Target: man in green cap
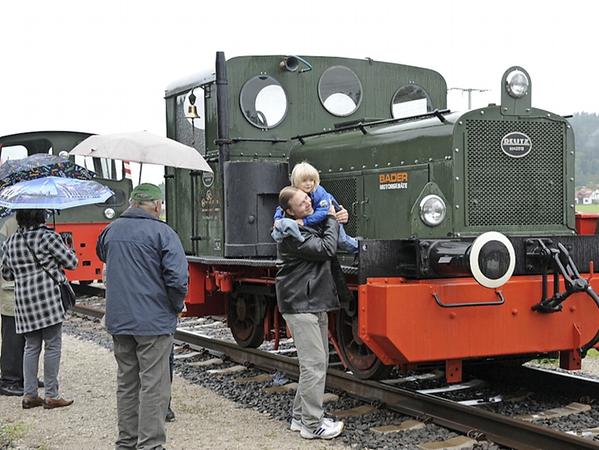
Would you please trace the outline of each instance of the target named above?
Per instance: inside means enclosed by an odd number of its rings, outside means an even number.
[[[130,206],[119,218],[106,227],[98,239],[96,250],[99,258],[106,263],[106,328],[113,337],[114,352],[118,367],[117,382],[117,405],[119,433],[115,449],[144,448],[161,449],[166,441],[165,422],[170,396],[171,386],[169,362],[178,315],[183,309],[188,287],[188,266],[182,245],[176,233],[165,223],[159,220],[162,207],[162,192],[158,186],[148,183],[142,183],[131,192]]]
[[[131,193],[130,201],[133,203],[137,203],[137,206],[144,202],[162,202],[163,198],[162,192],[159,186],[155,185],[151,183],[142,183],[137,186]]]

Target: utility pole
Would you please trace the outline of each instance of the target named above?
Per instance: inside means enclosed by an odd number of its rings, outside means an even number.
[[[447,90],[458,90],[462,92],[467,92],[468,94],[468,110],[472,109],[471,108],[471,98],[472,92],[485,92],[490,90],[488,89],[467,88],[463,88],[455,87],[454,88],[450,88]]]

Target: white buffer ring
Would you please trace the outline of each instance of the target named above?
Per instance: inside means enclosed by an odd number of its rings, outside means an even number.
[[[493,231],[486,232],[477,237],[470,248],[469,263],[472,274],[478,283],[487,288],[498,288],[507,282],[512,275],[515,268],[515,252],[512,244],[506,236],[498,232]],[[481,249],[490,241],[497,241],[504,245],[507,250],[509,257],[509,262],[508,267],[504,275],[496,279],[488,278],[481,270],[478,262]]]

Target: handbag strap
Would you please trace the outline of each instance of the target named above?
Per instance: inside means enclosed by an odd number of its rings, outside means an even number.
[[[39,267],[41,267],[56,284],[60,285],[60,282],[56,280],[56,278],[42,265],[37,257],[27,242],[26,237],[23,233],[20,233],[23,238],[23,241]]]

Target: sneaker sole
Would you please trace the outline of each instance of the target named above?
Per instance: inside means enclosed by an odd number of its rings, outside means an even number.
[[[297,424],[292,421],[290,425],[290,431],[297,432],[301,432],[302,428],[302,426]],[[333,421],[329,418],[325,418],[325,421]]]
[[[329,440],[333,439],[337,437],[342,433],[344,429],[344,424],[339,431],[339,432],[333,435],[329,436],[308,435],[304,435],[301,431],[300,435],[302,438],[311,440],[312,439],[318,439]]]
[[[310,440],[315,439],[329,440],[333,439],[337,437],[341,434],[342,431],[340,431],[336,434],[331,436],[325,436],[309,435],[305,435],[300,433],[300,435],[302,438]]]

